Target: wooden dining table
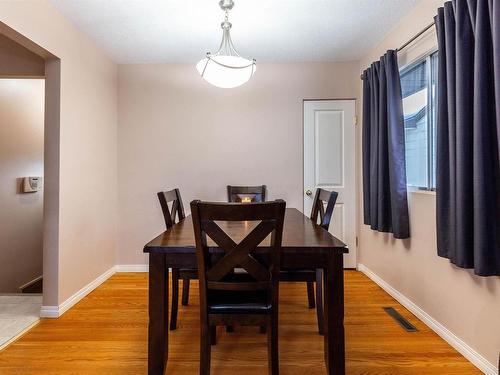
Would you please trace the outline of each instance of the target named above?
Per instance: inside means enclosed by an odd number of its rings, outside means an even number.
[[[281,266],[290,269],[323,269],[324,281],[324,357],[328,375],[345,374],[344,300],[343,254],[348,253],[348,248],[344,243],[316,224],[295,208],[286,208],[283,232]],[[168,359],[168,318],[169,268],[197,268],[197,263],[192,218],[189,216],[145,245],[144,252],[149,254],[149,309],[148,346],[148,375],[163,375]],[[252,222],[222,222],[218,225],[237,242],[245,237],[257,224]],[[215,255],[222,252],[212,240],[208,239],[209,251]],[[256,251],[265,251],[266,239]]]

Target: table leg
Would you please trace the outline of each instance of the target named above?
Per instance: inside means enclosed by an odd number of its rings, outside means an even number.
[[[168,270],[166,267],[165,255],[150,253],[149,260],[149,315],[148,338],[148,375],[163,375],[168,357],[168,293],[169,285]]]
[[[341,375],[345,374],[345,347],[344,326],[343,322],[344,318],[344,290],[343,267],[343,254],[332,254],[328,256],[327,265],[324,271],[324,312],[325,322],[324,341],[325,361],[328,375]]]

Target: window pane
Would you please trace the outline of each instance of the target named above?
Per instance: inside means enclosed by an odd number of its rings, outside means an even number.
[[[403,97],[403,106],[405,126],[406,160],[407,184],[412,186],[423,187],[428,187],[428,118],[427,114],[428,98],[428,77],[426,60],[400,75],[401,81]]]

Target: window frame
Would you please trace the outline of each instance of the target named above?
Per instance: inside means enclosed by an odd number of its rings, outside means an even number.
[[[433,59],[438,57],[438,51],[437,47],[428,51],[404,66],[399,71],[400,77],[420,64],[425,63],[427,83],[427,98],[426,115],[427,119],[426,123],[427,127],[427,186],[410,185],[407,181],[407,187],[413,188],[418,190],[427,191],[436,191],[436,168],[434,163],[436,152],[435,146],[436,130],[436,118],[437,98],[437,71],[433,70]],[[433,89],[433,82],[436,87]],[[405,138],[405,148],[406,146],[406,136]]]

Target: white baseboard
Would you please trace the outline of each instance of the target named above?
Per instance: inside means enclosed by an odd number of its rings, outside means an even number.
[[[400,292],[386,282],[368,268],[362,264],[358,264],[358,270],[366,275],[417,317],[424,323],[441,337],[473,364],[485,374],[490,375],[499,375],[498,368],[482,356],[472,348],[414,303]]]
[[[149,272],[149,265],[147,264],[123,264],[121,265],[117,265],[116,268],[116,272]]]
[[[41,318],[58,318],[59,316],[59,306],[41,306],[40,315]]]
[[[70,297],[58,306],[41,306],[40,316],[43,318],[57,318],[61,316],[68,310],[104,282],[116,272],[116,266],[114,266],[99,276],[94,280],[85,286]]]

